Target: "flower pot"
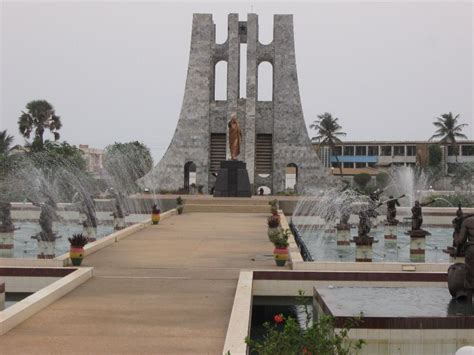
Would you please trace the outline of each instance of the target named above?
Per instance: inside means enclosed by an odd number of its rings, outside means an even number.
[[[79,247],[71,246],[69,254],[70,256],[71,261],[74,266],[80,266],[82,262],[84,254],[84,247]]]
[[[278,248],[276,247],[273,252],[274,258],[277,266],[283,266],[285,265],[287,260],[288,260],[288,248]]]
[[[182,214],[184,209],[184,205],[177,205],[177,207],[176,207],[178,215],[181,215]]]
[[[152,213],[151,218],[152,220],[152,224],[157,225],[155,224],[159,224],[160,220],[161,217],[159,213]]]

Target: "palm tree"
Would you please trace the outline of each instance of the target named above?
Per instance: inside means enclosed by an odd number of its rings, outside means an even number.
[[[55,141],[61,137],[57,131],[62,127],[60,117],[56,115],[53,106],[45,100],[36,100],[29,102],[26,106],[27,112],[22,111],[22,115],[20,116],[18,121],[20,133],[26,138],[29,139],[32,132],[34,131],[34,137],[32,147],[42,151],[43,147],[43,135],[45,130],[49,129],[54,136]]]
[[[8,135],[6,130],[0,132],[0,156],[4,156],[8,155],[12,148],[11,149],[11,145],[13,141],[13,136]]]
[[[318,140],[322,144],[328,145],[331,149],[331,154],[335,156],[337,164],[338,164],[341,178],[343,177],[342,166],[337,154],[335,154],[335,144],[341,142],[341,139],[339,137],[347,135],[346,133],[341,131],[342,127],[338,123],[338,118],[333,118],[331,114],[326,112],[326,113],[317,116],[319,120],[315,120],[309,127],[317,132],[318,135],[314,138]]]
[[[461,132],[463,128],[467,126],[467,124],[458,124],[459,115],[458,113],[455,117],[451,112],[443,114],[435,120],[434,125],[437,129],[435,133],[430,139],[441,138],[440,143],[447,146],[451,146],[455,154],[456,163],[457,161],[457,154],[456,150],[457,146],[457,138],[467,139],[467,136]]]

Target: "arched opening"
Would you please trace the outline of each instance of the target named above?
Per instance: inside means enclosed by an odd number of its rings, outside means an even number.
[[[271,195],[271,190],[268,186],[262,185],[257,188],[257,195]]]
[[[261,62],[258,67],[258,77],[257,100],[260,101],[272,101],[273,97],[272,98],[273,92],[273,67],[271,63],[267,62]]]
[[[184,166],[184,190],[189,193],[191,189],[191,185],[192,186],[196,187],[196,165],[191,161],[187,162]]]
[[[215,66],[214,77],[214,100],[227,100],[227,61],[222,60],[217,62]]]
[[[298,168],[296,164],[292,163],[288,164],[285,170],[285,189],[287,190],[291,190],[296,191],[297,180],[298,176]]]

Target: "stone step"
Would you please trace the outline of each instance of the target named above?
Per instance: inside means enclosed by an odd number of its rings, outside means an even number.
[[[269,204],[267,199],[247,198],[225,198],[227,197],[216,198],[196,199],[194,198],[186,200],[186,197],[182,196],[185,201],[185,204],[200,205],[227,205],[250,206],[264,206],[270,208]]]
[[[227,213],[261,213],[270,214],[270,206],[248,205],[234,205],[236,204],[229,205],[225,205],[221,204],[217,205],[207,204],[186,204],[184,208],[184,213],[196,212]]]

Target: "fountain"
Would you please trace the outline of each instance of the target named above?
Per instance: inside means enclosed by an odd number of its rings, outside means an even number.
[[[3,200],[0,204],[0,257],[12,257],[13,253],[14,243],[14,235],[15,227],[12,220],[11,215],[11,203]]]
[[[33,239],[36,239],[38,243],[38,253],[37,255],[38,259],[53,259],[55,256],[55,243],[57,239],[62,238],[53,231],[53,221],[59,221],[62,219],[57,215],[56,210],[57,206],[55,201],[49,196],[45,202],[41,203],[34,202],[33,204],[37,206],[41,209],[39,220],[39,224],[42,230],[34,236],[30,237]]]
[[[373,251],[372,247],[373,243],[379,242],[369,235],[372,225],[371,218],[376,218],[378,215],[377,208],[383,203],[375,204],[376,199],[372,196],[369,203],[367,207],[363,207],[359,213],[358,235],[354,237],[351,241],[355,243],[356,247],[356,262],[372,262]]]
[[[400,206],[399,200],[405,196],[404,194],[397,198],[395,198],[391,194],[388,201],[386,201],[387,209],[385,225],[385,230],[384,235],[385,245],[390,248],[396,248],[397,244],[397,227],[400,221],[396,218],[397,214],[397,206]]]

